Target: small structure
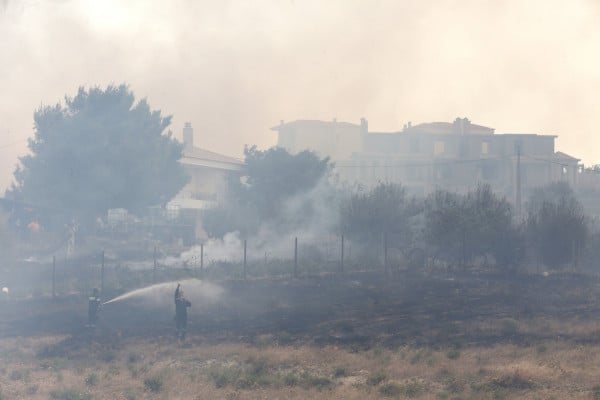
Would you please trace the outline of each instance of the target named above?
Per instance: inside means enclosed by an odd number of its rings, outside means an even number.
[[[166,205],[169,210],[177,209],[179,213],[184,213],[195,220],[196,232],[196,238],[202,238],[206,236],[202,226],[202,215],[204,210],[215,207],[223,198],[227,190],[227,181],[232,178],[239,177],[244,165],[242,160],[206,150],[194,145],[194,132],[190,122],[186,122],[183,129],[184,151],[180,161],[183,165],[190,179],[189,183]]]

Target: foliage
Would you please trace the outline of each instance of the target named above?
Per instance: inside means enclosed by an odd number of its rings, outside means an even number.
[[[334,371],[334,375],[336,378],[348,376],[348,369],[344,366],[337,366]]]
[[[371,386],[376,386],[387,379],[388,377],[386,373],[382,371],[378,371],[380,372],[373,373],[367,378],[366,383]]]
[[[529,242],[542,262],[549,267],[555,268],[570,262],[575,262],[579,252],[583,249],[588,238],[588,230],[586,218],[581,205],[567,183],[560,182],[551,184],[538,189],[532,194],[528,206],[528,212],[526,224]]]
[[[50,392],[50,398],[56,400],[90,400],[91,396],[78,390],[74,388],[66,388],[59,390],[54,390]]]
[[[158,376],[152,376],[144,379],[144,387],[149,391],[153,393],[157,393],[161,391],[163,386],[163,381],[162,377]]]
[[[450,349],[446,354],[447,358],[453,360],[455,360],[459,358],[460,356],[460,351],[457,349]]]
[[[123,208],[136,212],[169,199],[179,191],[186,181],[183,167],[178,163],[183,147],[172,138],[170,132],[163,134],[170,123],[171,118],[162,116],[160,111],[152,111],[145,99],[136,103],[134,95],[126,85],[108,86],[105,90],[98,87],[87,89],[81,87],[75,97],[65,97],[65,105],[46,106],[38,108],[34,114],[35,137],[28,144],[30,154],[20,158],[20,163],[15,172],[16,183],[7,194],[12,198],[33,206],[39,213],[40,218],[47,223],[51,216],[55,217],[53,222],[59,226],[75,217],[79,223],[94,220],[111,208]]]
[[[380,183],[369,192],[356,192],[340,205],[340,223],[342,232],[350,238],[363,243],[371,243],[381,241],[384,234],[388,236],[388,241],[405,247],[412,241],[413,231],[410,219],[421,211],[414,201],[407,198],[405,189],[401,185],[390,183]]]
[[[411,398],[418,396],[426,390],[423,384],[414,380],[412,380],[403,384],[393,383],[388,383],[383,385],[379,388],[379,392],[386,397],[397,397],[401,395]]]
[[[11,265],[14,261],[15,256],[16,252],[16,246],[15,239],[11,233],[9,229],[9,225],[8,218],[0,211],[0,265],[6,267]]]
[[[426,201],[425,221],[426,240],[435,250],[441,258],[465,265],[476,256],[482,256],[493,255],[498,265],[515,265],[522,256],[523,251],[520,245],[520,230],[512,224],[512,210],[506,199],[497,197],[492,191],[489,185],[479,185],[475,190],[463,195],[442,191],[434,192]]]
[[[209,235],[221,237],[226,232],[239,231],[243,234],[255,233],[262,224],[268,223],[281,230],[299,229],[310,223],[314,215],[318,213],[318,208],[327,203],[323,198],[309,195],[328,175],[332,167],[328,158],[321,159],[314,152],[304,151],[294,155],[288,153],[285,149],[276,147],[263,151],[258,150],[255,146],[245,148],[245,175],[240,179],[233,179],[228,182],[229,194],[224,205],[219,208],[207,211],[203,221]]]
[[[96,386],[98,382],[98,378],[97,374],[93,373],[90,373],[85,379],[85,384],[88,386]]]

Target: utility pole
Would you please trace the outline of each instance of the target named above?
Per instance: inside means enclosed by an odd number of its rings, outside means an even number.
[[[519,221],[521,220],[522,205],[521,202],[521,164],[520,160],[521,156],[521,145],[519,142],[517,145],[517,154],[516,177],[516,200],[515,198],[516,215]]]
[[[55,276],[56,274],[56,258],[53,254],[52,269],[52,296],[54,300],[56,297],[56,288],[55,290],[56,284]]]
[[[204,243],[201,243],[200,262],[200,273],[201,279],[204,279]]]
[[[104,296],[104,291],[105,283],[104,285],[105,275],[105,253],[103,249],[101,256],[101,291],[100,289],[101,296]]]
[[[246,273],[247,265],[247,241],[248,240],[244,239],[243,264],[243,277],[245,281],[247,278],[247,271]]]
[[[298,276],[298,239],[299,238],[295,237],[294,244],[294,278],[297,278]]]
[[[157,248],[158,247],[154,246],[153,257],[153,284],[157,283],[156,282],[157,261]]]
[[[341,235],[341,271],[343,274],[344,270],[344,235]]]

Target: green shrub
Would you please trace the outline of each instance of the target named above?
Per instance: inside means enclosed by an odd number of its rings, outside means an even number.
[[[133,353],[129,353],[128,358],[128,362],[131,363],[136,363],[142,360],[142,356],[140,354],[132,352]]]
[[[293,374],[294,373],[289,373],[283,377],[283,383],[288,386],[296,386],[300,384],[300,380],[297,375]]]
[[[424,361],[432,361],[432,354],[433,354],[431,350],[426,348],[422,348],[417,351],[410,359],[410,364],[415,364]]]
[[[105,362],[109,363],[114,361],[117,357],[116,353],[112,351],[105,351],[107,352],[103,352],[100,356],[100,359]]]
[[[379,390],[379,391],[383,396],[388,397],[395,397],[399,396],[402,392],[402,388],[398,384],[394,383],[389,383],[382,385]]]
[[[90,373],[85,379],[85,384],[88,386],[96,386],[98,382],[98,378],[97,374],[93,373]]]
[[[413,380],[400,385],[401,393],[407,397],[415,397],[419,395],[423,392],[424,392],[426,388],[425,387],[421,382]]]
[[[305,372],[302,376],[301,380],[304,387],[309,388],[313,387],[319,390],[330,388],[334,384],[329,378],[321,376],[315,376],[307,372]]]
[[[26,369],[24,370],[15,370],[11,372],[10,377],[12,380],[17,381],[29,381],[30,371]]]
[[[536,347],[536,350],[539,355],[540,354],[545,353],[547,350],[547,346],[542,344],[541,344]]]
[[[69,366],[69,362],[66,358],[58,357],[51,357],[40,362],[40,367],[41,367],[45,369],[60,370],[67,369]]]
[[[448,359],[455,360],[459,358],[460,356],[460,351],[456,349],[451,349],[446,354]]]
[[[348,374],[347,368],[343,366],[337,366],[334,371],[334,377],[338,378],[347,376]]]
[[[233,385],[238,379],[241,374],[241,369],[238,367],[222,367],[220,368],[214,368],[210,370],[209,374],[214,383],[217,388],[223,388],[229,385]]]
[[[64,388],[66,389],[54,390],[50,392],[50,398],[54,400],[91,400],[91,396],[82,392],[75,388]]]
[[[158,376],[151,376],[153,377],[148,377],[144,379],[144,387],[149,391],[153,393],[157,393],[161,391],[163,386],[163,381],[162,377]]]
[[[370,375],[367,379],[366,383],[371,386],[376,386],[387,379],[387,375],[383,372],[381,371]]]
[[[39,386],[36,384],[32,384],[34,385],[29,385],[26,390],[26,393],[29,395],[33,395],[37,393],[39,389]],[[2,397],[0,395],[0,400],[1,400]]]
[[[133,391],[129,390],[125,393],[125,396],[126,400],[136,400],[137,396],[136,395]]]

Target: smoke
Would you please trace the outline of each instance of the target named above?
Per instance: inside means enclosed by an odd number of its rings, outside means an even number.
[[[279,121],[306,118],[357,121],[362,116],[368,117],[373,130],[396,130],[406,122],[451,121],[457,116],[468,116],[472,121],[496,128],[500,132],[528,132],[559,134],[559,148],[589,162],[600,158],[600,146],[596,146],[596,94],[600,86],[600,53],[595,50],[600,39],[598,3],[592,0],[507,2],[397,1],[360,2],[341,0],[321,1],[198,2],[118,1],[30,0],[0,2],[0,53],[6,62],[0,63],[0,146],[20,140],[18,144],[0,149],[0,186],[8,186],[17,156],[26,153],[25,139],[32,134],[31,114],[41,104],[54,104],[66,94],[74,94],[79,86],[128,82],[138,98],[147,97],[151,106],[173,116],[173,131],[179,133],[184,121],[192,120],[200,147],[239,157],[245,143],[269,148],[277,139],[268,128]]]
[[[282,209],[281,216],[274,221],[264,222],[260,225],[256,234],[246,238],[242,237],[239,231],[228,232],[221,238],[211,238],[204,243],[202,248],[199,244],[184,252],[178,257],[165,258],[161,263],[168,265],[199,265],[202,256],[205,267],[209,267],[213,262],[239,262],[243,260],[243,252],[244,240],[247,240],[247,256],[251,259],[288,259],[293,257],[294,245],[294,239],[298,238],[302,244],[321,244],[325,238],[329,239],[339,226],[339,204],[341,192],[328,181],[328,177],[324,177],[310,190],[285,199]]]
[[[175,260],[174,264],[188,264],[199,265],[202,256],[205,265],[209,265],[213,262],[220,261],[237,262],[239,260],[243,243],[238,231],[228,233],[222,238],[210,238],[204,245],[204,249],[199,246],[194,246],[188,250],[182,253],[179,259]]]

